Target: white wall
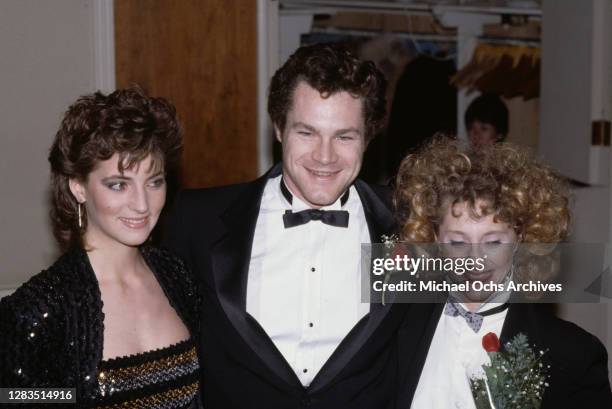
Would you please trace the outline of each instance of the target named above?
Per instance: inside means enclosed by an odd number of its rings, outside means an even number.
[[[49,210],[47,197],[49,181],[48,151],[64,110],[81,94],[91,92],[95,89],[93,0],[1,0],[0,5],[0,188],[2,194],[0,202],[0,290],[16,286],[52,262],[58,254],[50,229],[48,214]]]
[[[594,186],[575,189],[575,202],[572,241],[579,243],[606,243],[610,246],[611,222],[612,218],[610,180],[610,147],[591,146],[591,120],[611,119],[610,101],[612,94],[610,88],[610,57],[612,49],[610,30],[612,23],[612,0],[545,0],[543,4],[543,49],[541,99],[541,128],[540,153],[563,174],[583,182],[591,182]],[[561,304],[559,313],[561,317],[577,323],[594,334],[605,344],[609,354],[609,370],[612,377],[612,327],[610,319],[612,315],[612,301],[603,298],[600,304]],[[608,254],[608,265],[612,256]]]

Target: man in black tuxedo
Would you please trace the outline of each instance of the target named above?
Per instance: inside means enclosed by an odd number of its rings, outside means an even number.
[[[204,407],[229,409],[322,408],[381,409],[394,407],[398,381],[397,332],[408,306],[361,303],[361,243],[381,242],[381,236],[393,233],[394,222],[386,192],[357,179],[366,145],[381,128],[385,113],[385,80],[372,63],[361,61],[340,47],[329,45],[314,45],[299,48],[276,73],[271,81],[268,108],[277,137],[283,147],[283,161],[254,182],[217,188],[185,191],[179,195],[168,225],[164,242],[181,256],[202,281],[204,302],[201,325],[201,357]]]

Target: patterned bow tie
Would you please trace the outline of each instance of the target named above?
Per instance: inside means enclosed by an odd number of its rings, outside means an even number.
[[[476,333],[479,331],[482,325],[484,317],[498,313],[508,308],[508,302],[480,313],[476,313],[469,311],[464,308],[458,303],[448,302],[445,307],[444,314],[448,315],[453,317],[460,316],[464,318],[468,326]]]

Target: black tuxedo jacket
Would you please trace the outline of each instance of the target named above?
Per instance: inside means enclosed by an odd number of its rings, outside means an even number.
[[[612,396],[608,375],[606,349],[596,337],[574,324],[555,317],[549,310],[547,305],[539,304],[510,304],[499,340],[503,345],[519,333],[527,335],[529,343],[536,346],[539,350],[547,350],[542,359],[544,365],[550,365],[549,386],[543,397],[541,409],[612,409]],[[400,359],[404,360],[402,375],[403,386],[399,390],[398,409],[409,409],[439,318],[443,312],[444,304],[421,304],[414,307],[422,310],[421,314],[431,317],[429,322],[424,329],[424,336],[420,339],[414,339],[409,335],[413,328],[407,327],[400,329],[398,340],[400,344]]]
[[[397,331],[408,310],[408,305],[389,305],[372,304],[369,313],[352,329],[322,368],[308,388],[304,388],[290,366],[257,321],[246,312],[247,279],[253,238],[263,191],[268,179],[280,174],[280,166],[276,166],[267,174],[254,182],[218,188],[185,191],[180,194],[164,229],[164,244],[179,254],[202,281],[203,295],[201,356],[203,399],[205,408],[241,409],[258,408],[265,409],[310,407],[315,408],[362,408],[381,409],[394,407],[398,384],[398,356]],[[394,220],[382,193],[358,179],[355,184],[363,206],[372,242],[379,242],[382,234],[390,234],[394,229]],[[421,334],[405,335],[410,339]]]

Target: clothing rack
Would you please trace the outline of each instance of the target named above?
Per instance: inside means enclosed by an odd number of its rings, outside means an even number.
[[[401,32],[390,32],[389,34],[395,37],[409,39],[415,41],[444,42],[455,42],[458,38],[453,35],[424,34]],[[353,30],[328,28],[326,29],[318,29],[311,32],[314,33],[318,33],[361,36],[370,37],[381,36],[380,32],[364,30]]]
[[[539,97],[539,80],[541,53],[540,47],[527,45],[524,41],[519,41],[518,45],[510,44],[507,40],[500,44],[493,44],[485,42],[479,43],[474,52],[471,61],[455,74],[451,79],[451,83],[459,88],[466,89],[468,93],[477,90],[483,93],[491,93],[510,98],[521,96],[526,100]]]
[[[499,45],[507,45],[526,46],[535,47],[539,48],[541,44],[539,40],[518,39],[514,39],[494,37],[478,37],[477,39],[478,43],[494,44]]]
[[[541,9],[529,8],[521,8],[482,6],[440,5],[436,5],[417,3],[394,2],[384,1],[349,1],[327,0],[280,0],[281,13],[283,9],[302,9],[319,12],[355,11],[374,12],[401,13],[410,12],[427,12],[436,15],[450,12],[454,13],[458,12],[463,13],[479,14],[522,15],[539,18],[542,14]]]
[[[453,35],[431,34],[417,34],[401,32],[389,32],[389,34],[395,38],[409,40],[416,52],[416,55],[428,55],[432,58],[440,61],[456,59],[456,43],[457,37]],[[311,32],[311,34],[322,34],[341,35],[364,37],[377,37],[381,35],[381,32],[362,30],[352,30],[327,28],[328,29],[318,29]],[[452,53],[445,52],[442,56],[433,54],[424,50],[423,43],[446,44],[452,47]]]
[[[369,13],[375,13],[397,15],[426,16],[433,17],[442,27],[456,28],[456,50],[454,57],[458,68],[462,68],[468,64],[475,49],[479,43],[485,42],[510,45],[538,46],[537,41],[502,37],[494,39],[485,38],[479,39],[484,34],[482,28],[486,24],[499,24],[503,22],[503,17],[512,16],[523,17],[529,21],[538,21],[542,19],[542,9],[535,8],[504,7],[430,4],[394,1],[340,0],[275,0],[277,16],[294,20],[305,28],[308,16],[312,17],[318,14],[334,14],[344,12]],[[463,114],[472,98],[469,94],[468,90],[464,88],[459,91],[457,98],[457,130],[459,138],[466,138]],[[420,37],[420,35],[431,35],[431,33],[413,34],[409,32],[408,36],[413,35],[414,45],[418,45],[418,40],[427,41],[428,37]],[[298,36],[294,35],[293,39],[284,45],[296,42]],[[439,33],[446,35],[454,36],[455,34]],[[388,31],[396,34],[396,29]],[[437,36],[434,40],[443,39]],[[408,25],[408,32],[412,31]]]
[[[281,14],[283,10],[306,10],[310,12],[325,13],[332,13],[340,11],[367,12],[381,12],[392,13],[396,12],[403,13],[407,11],[429,13],[431,12],[431,6],[426,4],[412,4],[392,2],[356,1],[313,0],[280,0],[279,3]]]

